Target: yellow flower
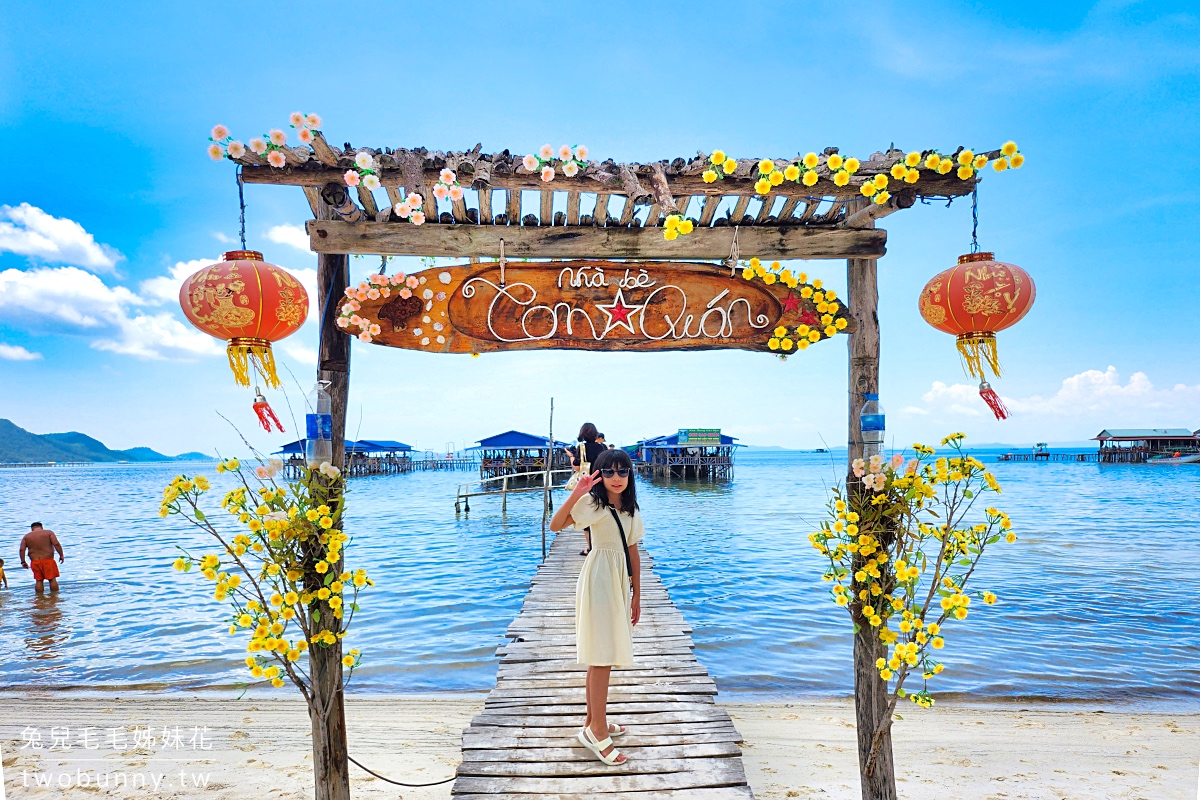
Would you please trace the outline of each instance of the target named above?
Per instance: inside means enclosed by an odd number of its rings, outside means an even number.
[[[774,186],[777,186],[783,183],[784,179],[784,174],[777,170],[770,173],[769,178],[770,183]]]
[[[769,180],[765,178],[761,178],[754,183],[755,191],[759,194],[768,194],[771,188],[771,184]]]
[[[935,153],[931,153],[926,158],[924,163],[926,168],[932,170],[938,169],[941,159],[939,155]]]
[[[889,181],[887,175],[879,174],[872,179],[874,184],[877,189],[883,189],[887,188]]]
[[[1010,531],[1006,535],[1005,539],[1007,543],[1011,543],[1015,542],[1017,538],[1016,534]]]
[[[956,173],[958,178],[962,180],[968,180],[973,176],[974,172],[973,168],[968,165],[966,166],[961,166],[958,168]]]
[[[1004,171],[1009,168],[1009,163],[1008,159],[1002,157],[992,163],[993,169],[998,172]]]
[[[834,174],[834,184],[840,187],[848,184],[850,177],[849,173],[844,170],[840,170]]]
[[[195,487],[202,491],[206,491],[211,487],[208,480],[204,475],[199,475],[194,478]]]
[[[934,637],[930,643],[934,649],[942,649],[944,645],[944,640],[940,637]]]
[[[295,605],[299,600],[298,594],[294,591],[288,591],[284,596],[284,601],[289,605]]]
[[[680,216],[672,214],[672,215],[667,216],[664,222],[664,228],[668,230],[674,230],[678,227]]]
[[[804,185],[810,187],[816,184],[819,176],[815,171],[811,170],[804,174],[802,181]]]
[[[892,671],[888,669],[885,669],[880,671],[880,677],[885,681],[889,681],[893,675]]]
[[[787,331],[786,327],[782,326],[779,326],[774,329],[773,335],[778,338],[786,337]]]
[[[847,326],[847,320],[844,318],[839,318],[834,322],[836,330],[844,330]]]
[[[928,627],[928,631],[930,635],[936,635],[940,633],[940,626],[936,623],[930,623]]]
[[[1018,150],[1016,143],[1010,140],[1003,145],[1001,149],[1002,154],[1006,156],[1013,156]]]
[[[726,160],[726,155],[723,151],[718,149],[713,151],[709,159],[710,163],[717,165],[723,164]]]
[[[331,517],[326,516],[321,518],[318,523],[320,527],[327,530],[333,526],[333,521]]]
[[[353,656],[349,655],[345,655],[342,659],[342,664],[346,667],[350,667],[353,665],[355,660]]]
[[[869,197],[873,196],[878,190],[874,183],[869,181],[860,186],[860,191],[864,196]]]
[[[174,569],[182,571],[186,568],[187,564],[184,558],[178,558],[173,562]]]
[[[890,198],[890,193],[886,191],[881,191],[875,195],[874,202],[881,205],[885,204]]]
[[[314,566],[315,571],[321,574],[323,574],[327,572],[329,568],[329,564],[324,561],[318,561]]]
[[[815,168],[818,164],[819,160],[817,154],[813,152],[809,152],[803,157],[802,164],[809,169]]]
[[[974,160],[974,152],[968,149],[964,149],[957,155],[957,162],[961,165],[968,165]]]
[[[726,175],[732,175],[736,170],[738,165],[736,160],[732,159],[727,159],[722,165],[722,169]]]
[[[919,171],[916,169],[910,169],[905,172],[904,181],[910,184],[917,182],[919,178]]]
[[[284,686],[284,682],[281,678],[277,677],[271,680],[272,686],[276,688],[280,688]]]
[[[977,169],[981,169],[986,166],[988,162],[988,158],[984,155],[980,155],[976,156],[973,162],[973,166]]]
[[[939,174],[948,174],[953,168],[953,163],[951,159],[945,158],[940,161],[938,168]]]
[[[893,165],[890,171],[891,176],[896,179],[903,179],[905,176],[907,171],[903,163],[898,163]]]
[[[860,165],[859,160],[853,157],[845,159],[844,166],[846,171],[851,174],[856,173]]]
[[[813,288],[809,286],[806,286],[801,289],[801,297],[806,299],[811,298],[814,292]]]
[[[679,224],[679,230],[681,234],[690,234],[694,228],[694,223],[689,219],[683,219]]]
[[[784,338],[780,340],[780,344],[781,348],[785,351],[790,351],[793,347],[793,341],[789,338]]]
[[[815,343],[821,340],[821,335],[819,331],[815,330],[810,330],[807,337],[809,342]]]
[[[995,603],[998,597],[993,593],[989,591],[983,591],[983,599],[986,604],[990,605]]]
[[[792,164],[784,169],[784,175],[787,180],[796,181],[800,175],[800,169],[796,164]]]
[[[291,581],[297,581],[302,577],[302,573],[296,570],[292,569],[286,573],[286,577]]]
[[[764,284],[771,285],[775,283],[778,277],[773,273],[768,273],[763,276]]]
[[[771,350],[778,350],[780,346],[780,342],[778,338],[773,337],[768,340],[767,346]]]
[[[921,160],[921,153],[914,151],[907,154],[905,158],[905,165],[908,167],[917,167]]]
[[[834,153],[827,158],[826,164],[830,170],[838,170],[843,166],[844,160],[840,154]]]
[[[1011,165],[1014,168],[1019,168],[1024,164],[1025,157],[1019,152],[1010,157]]]
[[[798,337],[806,337],[810,329],[808,325],[803,324],[796,327],[795,331]],[[843,525],[840,521],[835,527],[838,531],[842,530],[842,527],[836,527]],[[844,507],[844,503],[842,501],[838,501],[838,503]]]
[[[836,327],[830,325],[824,328],[824,332],[827,337],[832,337],[836,335],[837,331]]]
[[[289,662],[294,662],[299,659],[301,654],[299,650],[295,649],[287,650],[286,657]]]
[[[718,178],[717,174],[714,170],[708,169],[710,170],[705,170],[702,174],[703,181],[706,183],[711,183],[715,182]]]
[[[769,174],[774,171],[774,162],[770,159],[764,159],[759,162],[758,167],[761,174]]]
[[[748,280],[752,280],[754,276],[754,272],[752,268],[747,267],[743,269],[742,274],[743,279]]]
[[[664,239],[670,241],[677,239],[679,235],[679,231],[676,229],[664,229]]]

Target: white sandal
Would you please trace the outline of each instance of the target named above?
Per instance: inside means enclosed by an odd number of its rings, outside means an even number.
[[[600,741],[595,741],[594,736],[588,728],[582,728],[577,736],[581,743],[595,754],[599,760],[610,766],[619,766],[627,763],[628,759],[624,761],[616,761],[622,754],[614,747],[610,735]],[[612,749],[607,756],[603,755],[602,751],[612,746]]]

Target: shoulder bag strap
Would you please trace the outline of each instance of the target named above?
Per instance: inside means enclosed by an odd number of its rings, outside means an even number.
[[[632,581],[632,565],[631,558],[629,554],[629,547],[627,543],[625,533],[618,512],[610,504],[609,509],[618,527],[622,543],[626,561],[627,571],[630,581]]]

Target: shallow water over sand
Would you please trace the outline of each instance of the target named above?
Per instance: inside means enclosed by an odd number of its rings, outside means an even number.
[[[1200,552],[1197,466],[995,463],[1006,492],[995,502],[1011,514],[1021,541],[998,549],[978,573],[976,588],[991,588],[1002,600],[992,608],[981,607],[951,632],[943,656],[948,668],[934,690],[970,692],[978,697],[1179,702],[1200,707],[1200,646],[1197,642]],[[13,588],[0,594],[0,684],[65,688],[234,686],[245,678],[241,641],[225,634],[224,611],[197,576],[177,574],[170,567],[177,543],[204,550],[205,538],[176,519],[160,520],[156,513],[161,487],[188,464],[122,465],[0,471],[0,551]],[[826,488],[841,472],[828,454],[740,453],[734,482],[726,484],[642,483],[638,489],[647,525],[646,543],[674,600],[695,628],[698,655],[724,692],[818,696],[845,695],[851,690],[849,620],[828,602],[819,561],[805,539],[821,514]],[[367,657],[354,679],[355,690],[389,692],[486,689],[494,682],[494,650],[519,607],[541,551],[539,496],[512,496],[504,517],[498,500],[477,498],[469,515],[454,516],[454,486],[471,475],[459,472],[366,478],[353,480],[347,531],[356,537],[347,551],[353,567],[367,567],[379,585],[364,596],[352,639]],[[68,553],[59,597],[34,597],[30,573],[19,567],[15,545],[35,517],[59,533]]]

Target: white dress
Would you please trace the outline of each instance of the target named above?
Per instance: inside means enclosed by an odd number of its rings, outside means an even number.
[[[584,562],[577,582],[575,620],[578,663],[597,666],[629,666],[633,664],[630,582],[618,527],[608,508],[597,504],[590,494],[577,501],[571,512],[575,527],[579,529],[590,527],[592,548]],[[635,509],[632,515],[619,512],[627,543],[632,547],[644,537],[644,527],[640,512]]]

